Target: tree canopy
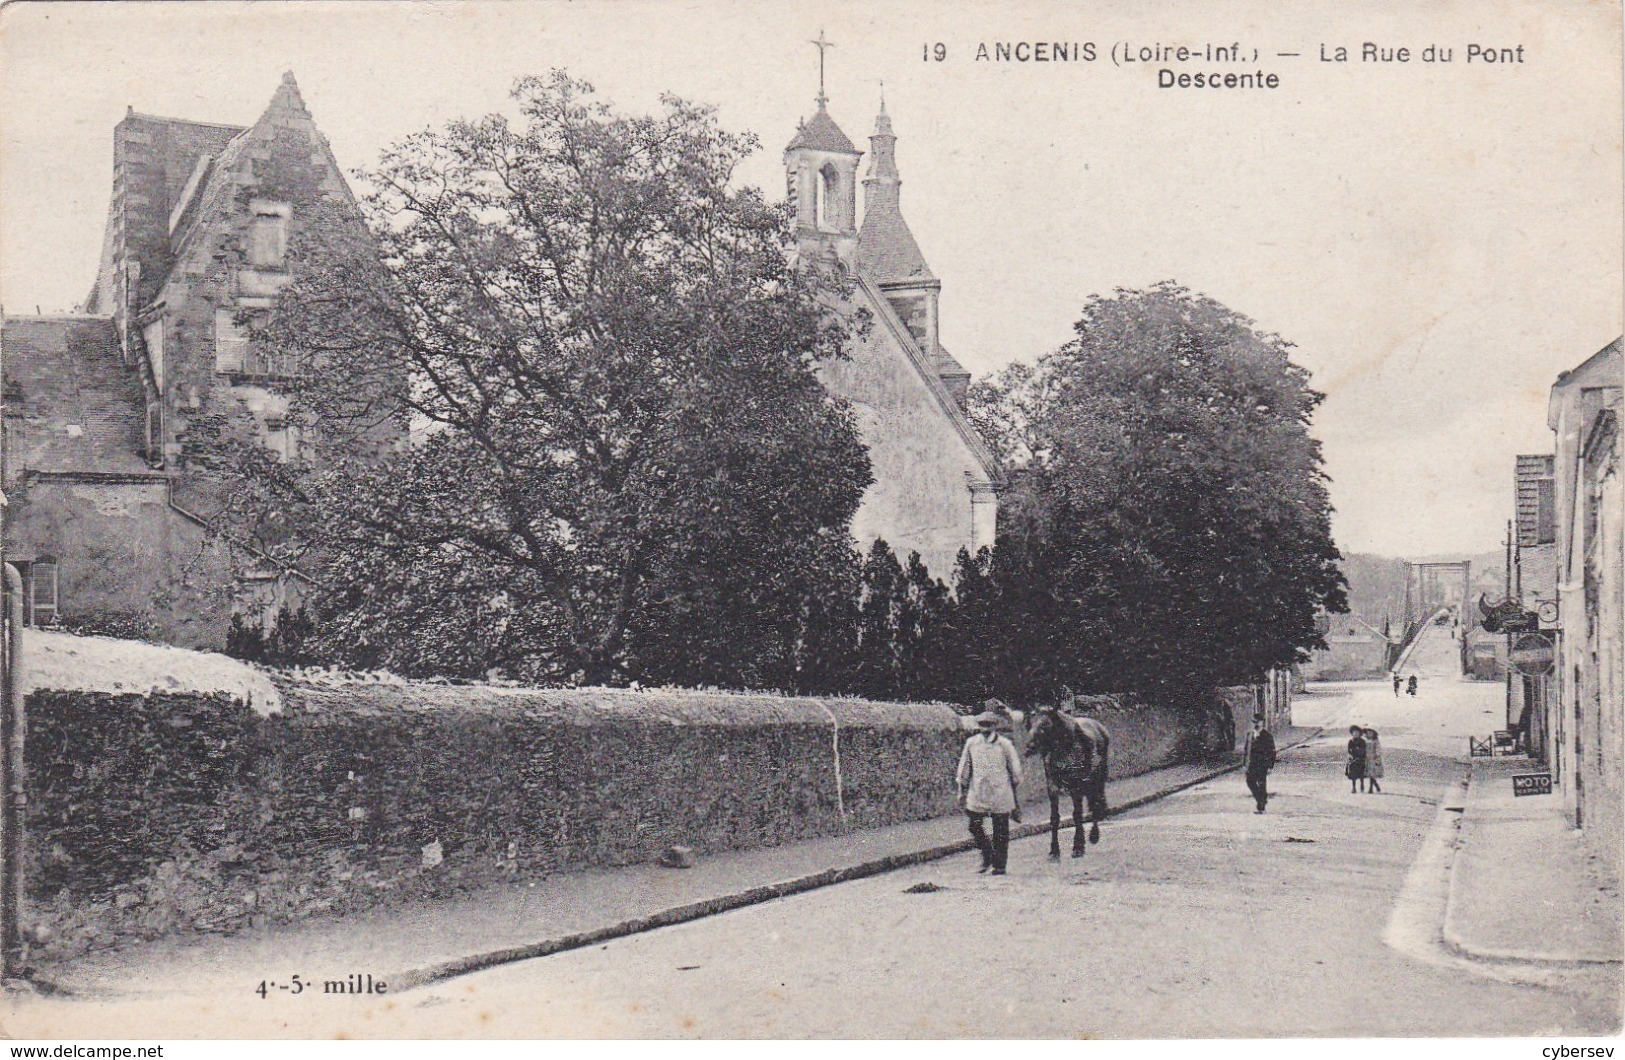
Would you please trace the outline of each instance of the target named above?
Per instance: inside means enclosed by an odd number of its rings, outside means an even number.
[[[1023,645],[1014,654],[1031,659],[1028,686],[1184,692],[1249,681],[1321,644],[1315,615],[1345,608],[1320,450],[1307,427],[1322,396],[1309,387],[1307,372],[1290,361],[1291,344],[1205,296],[1167,282],[1143,291],[1122,290],[1086,303],[1071,341],[1031,366],[1019,365],[972,388],[972,416],[1007,466],[1012,486],[1003,499],[999,545],[990,573],[1024,604],[1012,611]]]
[[[330,657],[409,673],[504,674],[539,681],[789,684],[806,651],[810,600],[854,573],[850,521],[871,473],[851,414],[818,383],[813,365],[843,355],[851,321],[829,308],[841,294],[839,277],[789,265],[794,240],[787,211],[731,180],[755,139],[721,130],[711,110],[666,96],[657,115],[623,116],[595,98],[592,87],[558,72],[516,85],[516,118],[494,115],[403,139],[363,176],[368,238],[294,240],[294,272],[260,341],[299,365],[294,411],[310,433],[304,465],[257,475],[311,546],[324,585],[314,626]]]

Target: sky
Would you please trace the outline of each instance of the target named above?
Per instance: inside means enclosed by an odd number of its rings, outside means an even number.
[[[897,135],[903,211],[942,288],[941,341],[976,376],[1059,347],[1089,296],[1175,279],[1286,337],[1326,398],[1313,427],[1323,444],[1340,548],[1400,556],[1468,554],[1497,548],[1511,513],[1514,455],[1552,450],[1545,403],[1556,374],[1580,363],[1622,332],[1621,11],[1618,1],[1230,2],[961,3],[672,0],[498,3],[12,3],[0,10],[0,306],[10,313],[70,311],[93,283],[111,184],[111,135],[125,111],[247,125],[264,110],[284,70],[294,71],[307,104],[345,168],[370,165],[389,144],[422,129],[504,108],[514,79],[564,67],[624,112],[652,111],[665,91],[715,106],[723,126],[761,138],[739,179],[783,195],[782,148],[815,106],[820,31],[827,37],[826,83],[832,117],[865,150],[882,89]],[[979,61],[977,49],[1020,43],[1094,44],[1094,61]],[[1275,74],[1276,88],[1160,88],[1169,75]],[[1206,47],[1235,45],[1246,62],[1208,60]],[[1451,63],[1422,61],[1428,46],[1451,48]],[[1184,45],[1201,59],[1154,58]]]

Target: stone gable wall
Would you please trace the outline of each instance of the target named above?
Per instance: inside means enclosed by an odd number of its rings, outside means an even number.
[[[70,623],[143,615],[169,644],[214,649],[224,644],[230,620],[236,573],[246,559],[170,507],[165,482],[115,483],[37,480],[25,484],[13,498],[15,515],[8,528],[7,551],[11,558],[31,560],[48,554],[58,561],[59,620]]]
[[[860,548],[866,550],[876,537],[884,538],[904,563],[910,551],[918,550],[933,575],[951,583],[957,551],[973,545],[974,533],[970,481],[983,481],[987,475],[885,322],[875,318],[867,335],[852,342],[848,359],[826,363],[818,370],[823,383],[834,393],[851,402],[871,460],[874,482],[865,494],[853,522],[853,534]]]

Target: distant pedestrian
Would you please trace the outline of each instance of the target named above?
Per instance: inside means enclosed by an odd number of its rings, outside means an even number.
[[[1350,738],[1347,744],[1348,755],[1345,773],[1351,784],[1351,793],[1357,793],[1363,786],[1366,774],[1367,756],[1367,745],[1363,735],[1363,729],[1356,724],[1349,727]]]
[[[1019,789],[1022,773],[1018,754],[1012,741],[998,731],[1006,723],[1003,715],[994,710],[986,710],[975,719],[980,731],[966,740],[957,771],[960,804],[968,816],[970,833],[982,855],[981,871],[1001,875],[1006,873],[1009,843],[1009,824],[1013,815],[1019,822]],[[992,817],[992,835],[990,839],[985,829],[986,817]]]
[[[1418,681],[1418,676],[1412,673],[1408,679],[1406,688],[1407,694],[1413,697],[1417,695]]]
[[[1272,734],[1265,727],[1265,717],[1261,714],[1254,714],[1252,721],[1252,728],[1245,740],[1244,755],[1246,784],[1256,803],[1255,813],[1260,814],[1265,812],[1269,795],[1267,789],[1267,776],[1276,762],[1276,749]]]
[[[1396,672],[1392,677],[1393,694],[1396,698],[1400,695],[1402,683],[1402,677]]]
[[[1366,728],[1363,732],[1366,743],[1366,776],[1368,793],[1381,793],[1379,781],[1384,775],[1382,752],[1378,732],[1372,728]]]

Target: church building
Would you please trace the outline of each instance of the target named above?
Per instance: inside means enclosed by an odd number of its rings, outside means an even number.
[[[789,194],[795,208],[798,252],[802,259],[838,263],[856,283],[851,310],[866,309],[872,321],[866,335],[854,341],[848,359],[822,365],[821,376],[827,388],[851,403],[870,456],[874,479],[854,520],[853,535],[863,550],[882,537],[902,560],[917,550],[933,575],[951,584],[958,550],[976,551],[994,543],[999,472],[994,458],[967,418],[963,408],[970,375],[941,344],[938,325],[941,282],[931,271],[902,214],[895,134],[883,100],[877,117],[864,178],[862,221],[858,221],[856,183],[861,154],[831,116],[821,87],[814,116],[800,125],[784,154]]]

